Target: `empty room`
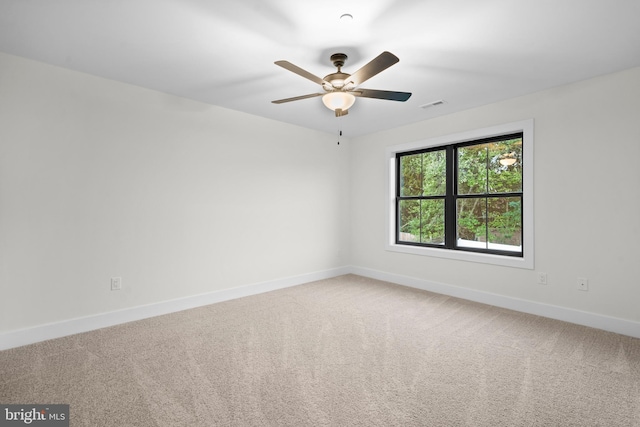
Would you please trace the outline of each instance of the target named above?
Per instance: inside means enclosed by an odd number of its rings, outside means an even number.
[[[290,0],[0,0],[0,426],[640,426],[640,4],[638,0],[495,1],[392,0],[301,2]]]

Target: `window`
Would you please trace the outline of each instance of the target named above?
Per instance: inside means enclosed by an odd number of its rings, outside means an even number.
[[[386,249],[402,252],[529,268],[533,268],[532,173],[532,120],[393,147],[388,150],[390,173],[388,220],[390,238]]]
[[[396,231],[396,244],[421,245],[501,254],[522,257],[522,133],[518,133],[465,143],[396,154]]]

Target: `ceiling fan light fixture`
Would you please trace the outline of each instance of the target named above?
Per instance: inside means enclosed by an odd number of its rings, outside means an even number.
[[[336,91],[337,92],[331,92],[323,95],[322,100],[325,106],[329,109],[333,111],[339,109],[344,111],[350,108],[354,104],[355,100],[355,96],[349,93]]]
[[[334,111],[336,117],[341,117],[348,114],[348,109],[354,104],[356,96],[366,98],[398,101],[405,102],[412,94],[408,92],[402,92],[366,89],[359,87],[362,83],[393,65],[399,61],[398,57],[387,51],[385,51],[352,74],[344,73],[341,69],[348,57],[343,53],[336,53],[331,55],[330,60],[338,70],[321,78],[287,61],[275,61],[275,64],[315,83],[320,85],[326,93],[316,93],[271,101],[275,104],[279,104],[311,98],[322,97],[323,104],[329,109]]]

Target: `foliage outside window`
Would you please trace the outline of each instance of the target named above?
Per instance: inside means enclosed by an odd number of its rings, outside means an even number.
[[[396,244],[421,246],[522,257],[523,247],[523,133],[517,133],[501,136],[407,152],[396,153]]]

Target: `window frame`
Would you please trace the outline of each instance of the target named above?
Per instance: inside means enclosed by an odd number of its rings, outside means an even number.
[[[387,233],[385,245],[386,250],[396,252],[474,262],[529,269],[534,269],[533,170],[533,135],[534,123],[532,119],[510,123],[454,134],[392,146],[386,149],[387,167],[387,184],[386,221]],[[427,246],[422,244],[417,245],[397,242],[397,218],[396,191],[399,184],[397,154],[435,150],[447,146],[478,142],[511,134],[522,133],[523,148],[522,155],[523,170],[522,197],[522,216],[523,240],[522,255],[504,254],[496,252],[474,251],[467,248],[446,248],[440,245]]]

